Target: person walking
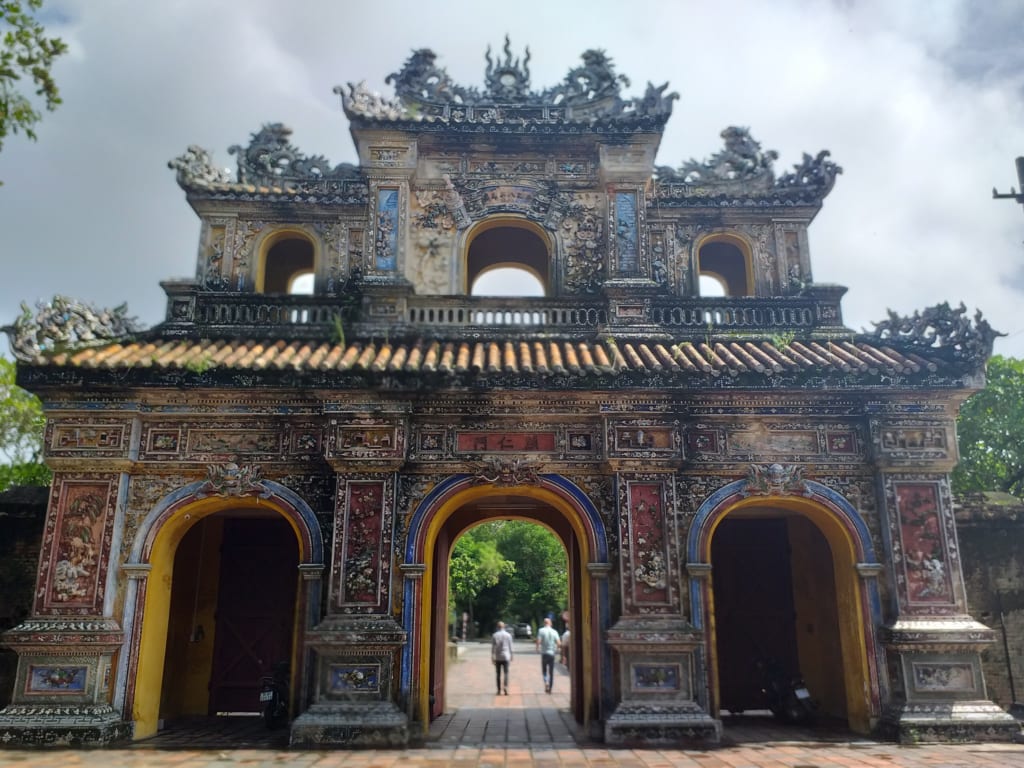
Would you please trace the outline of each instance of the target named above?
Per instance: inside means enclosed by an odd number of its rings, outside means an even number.
[[[560,647],[560,639],[558,633],[552,626],[552,618],[545,618],[543,627],[538,631],[536,645],[541,654],[542,675],[546,691],[549,695],[552,691],[554,676],[554,664],[555,656]]]
[[[511,635],[505,628],[505,624],[499,620],[497,624],[497,629],[492,636],[491,658],[495,666],[497,692],[500,695],[504,689],[504,695],[508,695],[509,666],[513,658],[513,639]],[[502,684],[502,671],[504,671],[504,688]]]
[[[569,625],[567,624],[564,632],[561,637],[561,662],[563,665],[568,666],[568,661],[570,638],[570,632]]]

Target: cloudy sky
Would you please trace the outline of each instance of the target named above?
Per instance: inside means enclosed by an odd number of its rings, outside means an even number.
[[[46,0],[44,22],[71,46],[54,70],[65,104],[43,118],[37,143],[9,136],[0,152],[0,325],[15,319],[20,304],[65,293],[101,307],[128,301],[129,311],[148,326],[161,320],[166,307],[159,280],[193,275],[200,226],[166,164],[193,143],[210,150],[219,164],[235,169],[227,147],[244,143],[265,122],[284,122],[302,153],[353,163],[355,154],[334,85],[361,81],[390,97],[384,78],[399,69],[413,48],[430,47],[457,83],[482,87],[487,45],[499,50],[507,32],[517,53],[529,46],[533,89],[540,90],[560,82],[587,48],[603,48],[632,83],[625,95],[642,95],[647,80],[680,93],[663,139],[657,164],[676,166],[692,157],[703,159],[721,148],[720,130],[729,125],[748,126],[764,148],[780,151],[779,173],[825,147],[845,170],[809,233],[815,280],[849,286],[843,309],[847,325],[860,331],[893,309],[905,314],[945,301],[982,309],[994,327],[1008,334],[995,351],[1024,358],[1024,209],[1010,200],[992,200],[991,190],[1018,187],[1013,158],[1024,153],[1024,0],[852,0],[608,1],[338,2],[247,0]]]

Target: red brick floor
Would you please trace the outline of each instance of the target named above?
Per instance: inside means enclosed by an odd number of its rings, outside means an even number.
[[[568,676],[561,668],[552,695],[543,693],[539,657],[522,642],[513,664],[509,696],[493,696],[493,670],[485,648],[469,649],[449,671],[447,714],[435,721],[422,745],[401,750],[295,751],[284,749],[278,733],[258,748],[238,747],[251,737],[254,743],[267,738],[252,721],[243,724],[253,735],[235,732],[235,744],[206,749],[196,746],[199,733],[183,731],[174,738],[158,737],[125,749],[89,750],[0,750],[0,768],[276,768],[284,766],[310,768],[438,768],[442,766],[504,768],[1024,768],[1024,744],[971,744],[904,746],[873,741],[839,729],[782,729],[769,718],[745,717],[727,721],[722,746],[709,750],[612,749],[584,740],[568,711]],[[223,726],[228,737],[233,726]]]

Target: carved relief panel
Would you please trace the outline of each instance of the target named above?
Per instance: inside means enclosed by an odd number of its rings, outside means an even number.
[[[948,483],[934,476],[918,475],[887,475],[884,479],[885,499],[888,515],[889,538],[897,592],[902,613],[949,616],[961,608],[958,595],[962,594],[962,585],[958,584],[961,567],[956,543],[955,526]]]
[[[754,294],[760,296],[777,296],[782,294],[782,284],[778,272],[778,260],[771,236],[772,232],[771,227],[765,224],[755,224],[738,228],[747,235],[752,244],[752,263],[755,285]]]
[[[955,461],[957,457],[955,439],[952,434],[952,427],[948,423],[910,418],[871,419],[870,424],[871,435],[877,458],[888,465],[920,466],[921,462],[948,461]]]
[[[144,461],[174,461],[211,462],[249,458],[267,461],[288,461],[322,454],[323,427],[317,423],[301,421],[277,424],[265,421],[256,422],[235,420],[213,424],[209,421],[180,421],[163,420],[144,423],[141,430],[139,458]]]
[[[123,419],[113,419],[105,417],[73,417],[52,420],[47,423],[45,439],[48,457],[75,458],[119,458],[128,456],[131,428],[130,423]]]
[[[231,263],[224,269],[228,277],[224,290],[236,291],[251,291],[255,288],[256,247],[257,240],[264,233],[268,226],[266,222],[258,220],[241,219],[236,222],[233,236],[229,248],[231,255]]]
[[[113,474],[88,473],[70,476],[58,474],[54,478],[41,549],[40,580],[36,593],[35,610],[38,614],[73,615],[101,615],[113,533],[118,491],[118,476]]]
[[[331,586],[333,607],[344,613],[379,613],[387,611],[391,568],[390,554],[395,491],[393,476],[354,475],[338,478],[337,506],[335,515],[333,556]]]
[[[779,256],[779,276],[783,295],[797,292],[804,286],[813,282],[807,239],[806,224],[802,222],[774,222],[774,250]]]
[[[321,262],[318,266],[317,282],[322,285],[328,293],[334,293],[341,289],[350,273],[349,259],[348,230],[344,224],[338,221],[317,221],[312,226],[322,247]]]
[[[395,276],[402,273],[404,265],[404,238],[402,234],[406,231],[408,189],[404,184],[390,183],[373,184],[372,235],[370,245],[371,255],[367,262],[367,273],[383,276]]]
[[[606,242],[604,227],[604,196],[596,194],[569,194],[559,197],[557,229],[564,254],[564,263],[562,283],[565,292],[571,294],[595,294],[609,273],[605,262]]]
[[[857,464],[862,461],[865,451],[865,442],[860,425],[837,422],[814,422],[803,420],[784,421],[751,419],[740,421],[723,422],[707,420],[687,426],[684,433],[684,442],[688,459],[698,464],[728,462],[753,462],[775,459],[821,463]]]
[[[332,419],[328,438],[327,451],[328,458],[374,460],[393,460],[405,458],[407,428],[404,423],[385,418],[363,416],[342,422],[338,419]]]
[[[507,454],[532,454],[539,458],[593,460],[600,455],[600,431],[596,426],[535,424],[518,422],[512,427],[506,428],[500,424],[484,423],[475,428],[460,428],[439,424],[424,424],[415,426],[409,454],[410,460],[445,460],[475,458],[482,455]]]
[[[646,220],[643,207],[642,192],[637,189],[612,189],[611,194],[611,202],[609,214],[609,230],[612,235],[609,250],[612,256],[612,272],[615,277],[625,278],[649,276],[649,267],[646,249]]]
[[[205,221],[197,262],[196,280],[199,285],[207,290],[222,291],[229,289],[234,257],[233,247],[236,235],[236,219],[232,217],[213,217]]]
[[[618,480],[619,530],[621,546],[623,608],[625,613],[660,613],[678,610],[678,595],[674,585],[679,583],[676,549],[672,528],[668,524],[675,508],[674,487],[671,477],[663,474],[620,474]]]
[[[667,423],[658,419],[637,418],[609,420],[607,424],[608,457],[644,459],[669,459],[681,457],[681,437],[679,423],[675,421]]]
[[[427,189],[416,191],[410,198],[410,212],[413,225],[412,247],[406,268],[406,275],[418,294],[447,294],[452,292],[453,267],[455,254],[456,217],[447,200],[446,190]]]

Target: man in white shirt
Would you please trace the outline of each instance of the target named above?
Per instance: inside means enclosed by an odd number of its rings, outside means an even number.
[[[557,631],[553,629],[551,618],[544,618],[544,625],[538,632],[536,644],[541,653],[542,671],[546,692],[550,694],[552,690],[553,682],[554,661],[556,653],[560,647],[560,639]]]

